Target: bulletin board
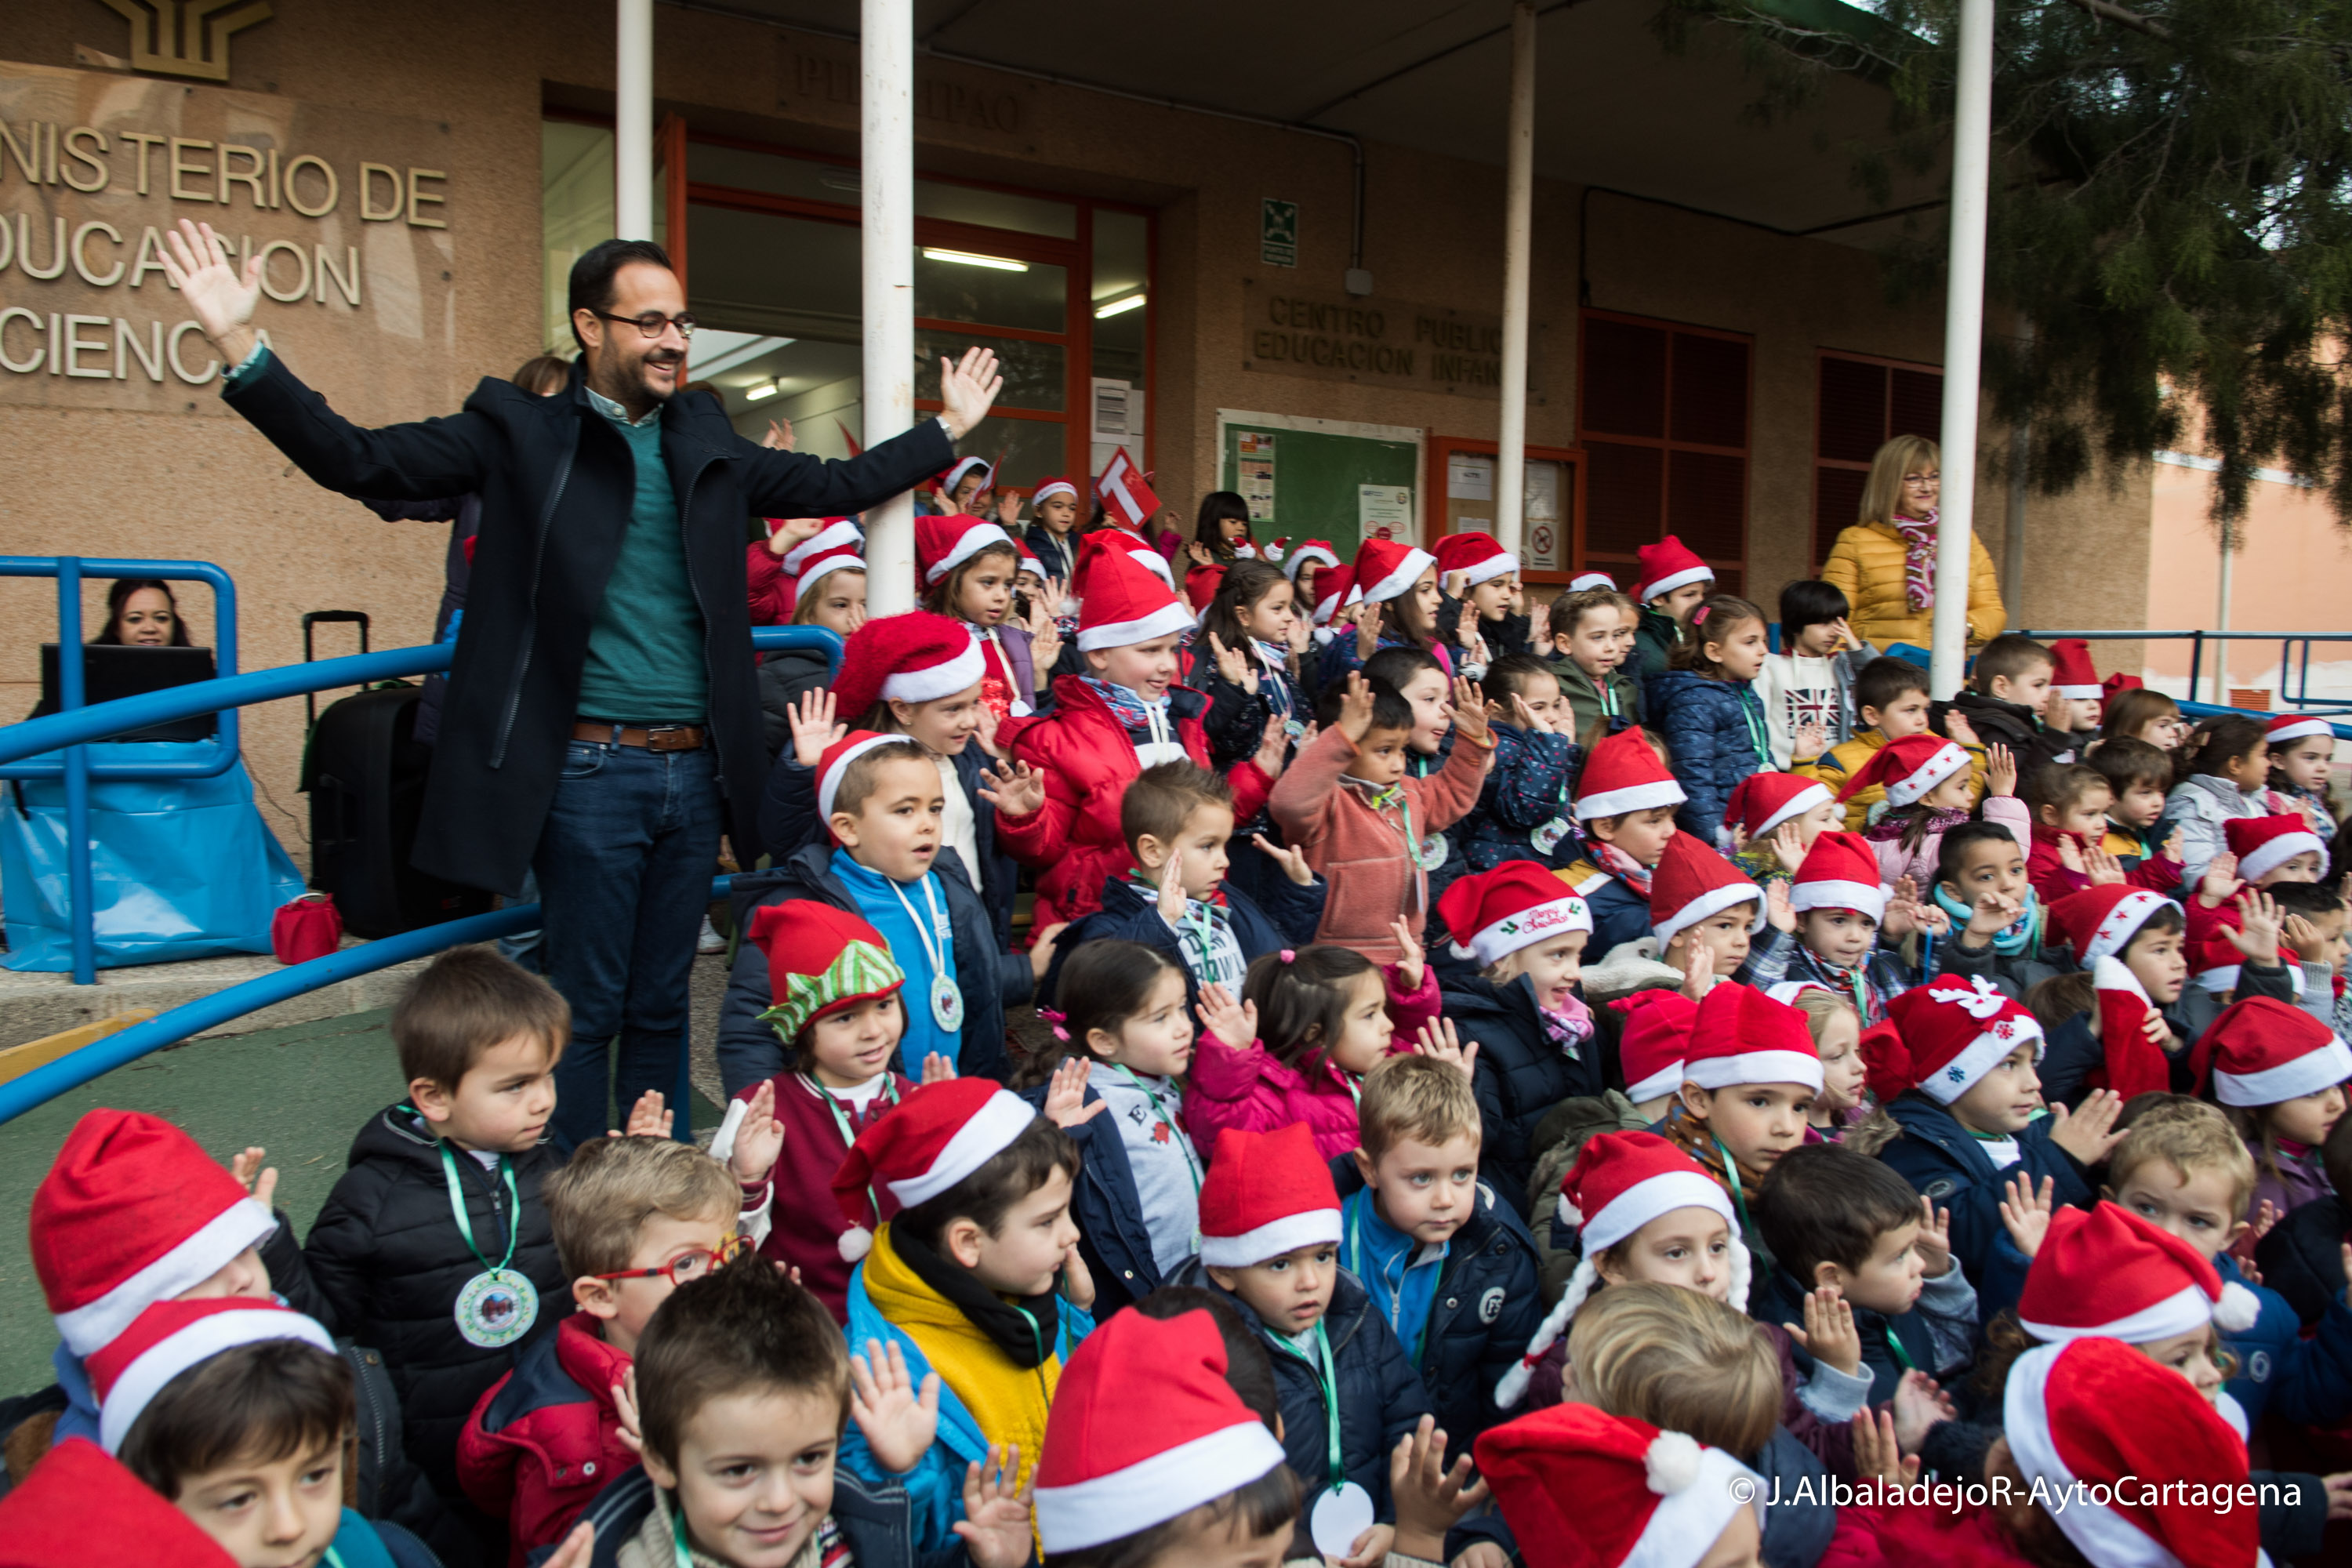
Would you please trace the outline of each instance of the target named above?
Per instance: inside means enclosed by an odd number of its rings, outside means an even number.
[[[1422,538],[1423,429],[1221,409],[1217,411],[1221,487],[1240,493],[1251,509],[1253,535],[1260,540],[1328,538],[1343,561],[1349,560],[1368,531],[1417,544]]]

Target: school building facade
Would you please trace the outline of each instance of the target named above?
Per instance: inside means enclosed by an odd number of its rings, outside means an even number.
[[[478,379],[568,344],[562,280],[572,257],[613,232],[614,26],[609,8],[537,0],[363,7],[310,0],[236,8],[60,0],[12,5],[0,96],[0,552],[209,559],[238,582],[244,668],[299,658],[302,611],[365,610],[379,647],[428,637],[446,535],[320,491],[221,405],[214,360],[160,269],[159,234],[182,216],[209,221],[268,267],[258,323],[294,369],[350,418],[376,424],[454,411]],[[1122,445],[1183,518],[1213,488],[1249,495],[1264,537],[1433,536],[1492,520],[1502,291],[1504,22],[1396,0],[1279,7],[1084,8],[1045,4],[918,10],[916,307],[919,353],[991,343],[1008,374],[1001,413],[971,445],[1015,483],[1095,471]],[[1811,573],[1853,513],[1871,452],[1890,434],[1938,428],[1942,300],[1890,300],[1874,248],[1905,221],[1934,222],[1941,176],[1898,184],[1886,217],[1853,184],[1848,147],[1884,133],[1887,101],[1870,83],[1833,78],[1811,110],[1759,126],[1735,41],[1703,33],[1672,52],[1651,32],[1648,0],[1593,0],[1545,11],[1540,26],[1526,553],[1538,593],[1590,564],[1630,582],[1634,548],[1672,531],[1768,609],[1781,583]],[[800,450],[839,456],[862,438],[856,8],[803,0],[656,6],[656,218],[702,325],[689,363],[749,435],[789,417]],[[2024,567],[2009,590],[2012,625],[2148,625],[2151,480],[2147,468],[2053,501],[1980,479],[1974,523],[1997,562],[2021,516]],[[247,713],[245,741],[272,826],[300,858],[299,706],[282,702]],[[27,708],[54,606],[47,584],[0,582],[0,673]],[[212,616],[195,589],[184,604],[201,642]]]

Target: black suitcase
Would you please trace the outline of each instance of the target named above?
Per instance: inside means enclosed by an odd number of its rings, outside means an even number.
[[[333,896],[347,932],[372,940],[490,910],[493,895],[423,873],[410,864],[433,748],[413,737],[422,688],[404,681],[389,681],[341,699],[314,715],[306,746],[300,788],[310,795],[311,887]],[[311,627],[318,621],[358,623],[362,651],[367,651],[368,622],[363,613],[331,610],[303,616],[306,662],[310,655]]]

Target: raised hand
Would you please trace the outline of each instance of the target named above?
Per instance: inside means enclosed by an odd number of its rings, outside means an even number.
[[[1715,955],[1712,948],[1695,942],[1688,947],[1684,983],[1680,989],[1683,995],[1694,1002],[1703,1000],[1715,977]]]
[[[1935,1378],[1915,1368],[1901,1376],[1891,1405],[1900,1447],[1905,1454],[1916,1454],[1929,1428],[1941,1422],[1957,1419],[1958,1413],[1949,1394],[1944,1392]]]
[[[2284,919],[2283,936],[2286,944],[2294,950],[2299,961],[2309,962],[2322,958],[2326,941],[2319,930],[2305,915],[2290,914]]]
[[[1397,1517],[1395,1552],[1426,1561],[1442,1561],[1444,1538],[1456,1521],[1486,1502],[1489,1490],[1483,1480],[1472,1485],[1472,1457],[1465,1451],[1449,1467],[1446,1462],[1448,1435],[1437,1428],[1434,1416],[1424,1414],[1413,1430],[1400,1436],[1390,1455],[1389,1470]]]
[[[1424,974],[1425,950],[1412,931],[1408,922],[1401,917],[1390,923],[1390,931],[1396,939],[1402,953],[1396,966],[1400,984],[1407,994],[1417,993],[1421,988]]]
[[[1296,886],[1311,886],[1316,875],[1301,849],[1272,843],[1261,833],[1251,836],[1258,848],[1277,861],[1288,879]]]
[[[1897,1422],[1892,1408],[1864,1409],[1854,1416],[1851,1424],[1856,1478],[1864,1481],[1875,1480],[1898,1488],[1907,1487],[1917,1479],[1923,1461],[1916,1456],[1904,1456],[1897,1431]]]
[[[257,304],[264,262],[258,251],[247,258],[241,273],[232,260],[229,248],[210,226],[184,219],[164,233],[165,245],[162,259],[168,282],[182,293],[203,331],[229,367],[242,362],[257,341],[248,324]]]
[[[981,775],[983,784],[978,794],[1005,817],[1021,818],[1035,814],[1045,803],[1045,776],[1025,762],[1012,761],[1001,771],[986,768]]]
[[[2266,965],[2277,963],[2279,941],[2284,921],[2274,898],[2261,889],[2249,889],[2241,900],[2242,923],[2237,927],[2223,925],[2222,935],[2242,956],[2252,962]]]
[[[1818,721],[1809,720],[1796,726],[1793,737],[1790,754],[1792,762],[1817,758],[1827,747],[1826,731]]]
[[[1270,780],[1278,778],[1286,766],[1288,753],[1288,739],[1286,722],[1278,713],[1269,716],[1263,734],[1260,746],[1254,758],[1258,767]]]
[[[2082,846],[2073,834],[2061,833],[2056,836],[2056,852],[2063,868],[2077,874],[2087,874],[2087,865]]]
[[[1782,824],[1774,829],[1768,842],[1772,857],[1791,878],[1798,874],[1807,851],[1801,829],[1793,820]]]
[[[1360,607],[1356,626],[1356,646],[1360,659],[1367,660],[1378,650],[1381,629],[1387,605],[1385,602],[1365,604]]]
[[[1982,749],[1980,739],[1965,715],[1956,710],[1948,710],[1945,718],[1945,731],[1948,738],[1964,747]]]
[[[1221,983],[1213,983],[1202,991],[1196,1009],[1205,1032],[1234,1050],[1247,1050],[1256,1040],[1257,1014],[1254,1002],[1237,1002]]]
[[[1009,754],[1003,748],[999,739],[1002,721],[994,709],[982,702],[977,712],[977,726],[972,738],[984,754],[1000,763],[1009,761]]]
[[[2051,1107],[2052,1130],[2050,1142],[2063,1149],[2086,1168],[2103,1161],[2126,1134],[2114,1127],[2122,1109],[2123,1100],[2109,1089],[2093,1089],[2078,1108],[2071,1112],[2063,1102]]]
[[[674,1112],[666,1108],[664,1096],[660,1091],[647,1089],[630,1109],[622,1130],[617,1132],[608,1132],[608,1136],[649,1136],[667,1139],[671,1136],[674,1124]]]
[[[925,1058],[919,1081],[924,1085],[950,1081],[958,1077],[952,1060],[942,1053],[931,1052]]]
[[[616,1436],[621,1444],[632,1453],[643,1456],[642,1423],[637,1402],[635,1368],[632,1363],[624,1373],[620,1380],[611,1385],[617,1425]]]
[[[1180,922],[1186,910],[1188,899],[1183,884],[1183,851],[1181,847],[1171,850],[1170,860],[1162,867],[1155,896],[1157,913],[1173,928]]]
[[[1968,934],[1990,939],[2016,921],[2023,911],[2021,900],[1990,890],[1975,905],[1966,928]]]
[[[1996,743],[1989,751],[1987,769],[1987,795],[1990,796],[2014,796],[2019,772],[2014,756],[2007,746]]]
[[[1019,491],[1008,486],[999,491],[995,498],[996,521],[1010,533],[1017,528],[1022,500]]]
[[[1998,1205],[2002,1223],[2017,1249],[2030,1259],[2037,1256],[2040,1246],[2046,1236],[2053,1210],[2054,1177],[2044,1176],[2037,1192],[2030,1174],[2022,1173],[2010,1177]]]
[[[1019,1445],[991,1446],[987,1467],[977,1461],[969,1463],[963,1485],[964,1518],[952,1525],[953,1531],[965,1542],[966,1553],[976,1568],[1022,1568],[1030,1559],[1032,1489],[1013,1486],[1020,1468]]]
[[[2197,896],[2209,907],[2217,907],[2243,885],[2238,876],[2239,860],[2234,854],[2225,850],[2216,854],[2209,862],[2207,869],[2200,880]]]
[[[1052,668],[1060,653],[1063,640],[1055,618],[1055,610],[1060,602],[1057,583],[1049,579],[1044,592],[1033,598],[1026,625],[1031,639],[1031,655],[1035,689],[1039,693],[1048,690],[1052,680]]]
[[[864,1353],[850,1356],[852,1384],[851,1413],[878,1465],[896,1475],[913,1469],[931,1446],[937,1430],[940,1380],[936,1371],[925,1374],[919,1393],[898,1342],[868,1339]]]
[[[1195,565],[1205,566],[1214,564],[1214,559],[1208,547],[1196,539],[1186,545],[1186,553],[1191,563]]]
[[[779,416],[769,421],[767,431],[760,444],[767,449],[790,451],[795,448],[796,439],[791,420]]]
[[[1454,1067],[1466,1078],[1475,1080],[1475,1063],[1479,1047],[1474,1040],[1466,1048],[1460,1043],[1454,1022],[1450,1018],[1440,1018],[1423,1025],[1413,1046],[1415,1054],[1444,1061]]]
[[[248,1146],[232,1157],[229,1165],[231,1174],[264,1209],[271,1208],[278,1174],[275,1167],[264,1167],[267,1152],[262,1146]]]
[[[1457,738],[1483,743],[1488,736],[1488,727],[1483,693],[1478,686],[1465,677],[1456,676],[1453,684],[1453,702],[1444,710],[1456,728]]]
[[[825,752],[847,735],[846,728],[836,721],[835,699],[829,687],[806,690],[788,709],[794,758],[802,766],[814,770],[819,766]]]
[[[2082,854],[2089,885],[2093,887],[2117,884],[2125,880],[2126,873],[2119,858],[2097,846],[2086,844]]]
[[[940,418],[952,440],[961,440],[986,417],[1003,385],[993,349],[977,347],[967,350],[958,363],[941,358],[941,396],[944,406]]]
[[[1475,606],[1465,597],[1462,601],[1456,629],[1457,642],[1466,650],[1480,638],[1479,616]]]
[[[1354,743],[1360,743],[1369,730],[1374,711],[1374,700],[1365,678],[1360,670],[1348,672],[1337,727]]]
[[[592,1561],[594,1540],[594,1528],[592,1522],[582,1521],[567,1534],[552,1554],[545,1560],[541,1568],[587,1568]]]
[[[1921,1199],[1921,1226],[1915,1247],[1926,1266],[1927,1279],[1940,1279],[1950,1271],[1953,1262],[1949,1243],[1950,1211],[1937,1208],[1931,1199],[1924,1195]]]
[[[1067,928],[1069,921],[1054,923],[1034,931],[1029,959],[1034,979],[1041,982],[1051,964],[1055,945],[1060,936]]]
[[[1226,647],[1215,633],[1210,632],[1208,640],[1218,676],[1229,684],[1242,688],[1253,697],[1257,693],[1259,682],[1256,660],[1244,649]]]
[[[1799,922],[1793,908],[1790,883],[1787,879],[1776,879],[1766,885],[1765,891],[1767,922],[1784,934],[1793,932]]]
[[[1803,1326],[1784,1322],[1781,1327],[1799,1346],[1808,1351],[1814,1359],[1851,1376],[1860,1374],[1862,1368],[1862,1342],[1851,1306],[1836,1286],[1824,1285],[1806,1293],[1803,1302]]]
[[[1053,1071],[1041,1113],[1065,1131],[1090,1121],[1108,1109],[1108,1101],[1099,1098],[1090,1106],[1084,1103],[1089,1071],[1089,1061],[1083,1054],[1083,1042],[1073,1042],[1074,1047],[1081,1053],[1066,1058]]]
[[[1523,730],[1532,733],[1554,733],[1555,727],[1552,723],[1535,713],[1520,694],[1515,691],[1509,698],[1516,723]]]
[[[746,1117],[738,1131],[727,1164],[740,1185],[755,1185],[768,1179],[785,1142],[786,1133],[784,1123],[775,1116],[775,1085],[772,1079],[761,1080],[750,1098]]]

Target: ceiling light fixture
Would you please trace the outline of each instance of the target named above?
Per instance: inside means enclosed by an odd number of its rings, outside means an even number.
[[[1097,320],[1108,319],[1141,307],[1147,303],[1147,293],[1139,291],[1112,300],[1095,309],[1094,315]]]
[[[1029,263],[1011,258],[925,247],[920,253],[927,259],[1019,273],[1029,271]]]
[[[772,380],[749,388],[745,395],[747,401],[759,401],[773,395],[780,390],[778,384]]]

